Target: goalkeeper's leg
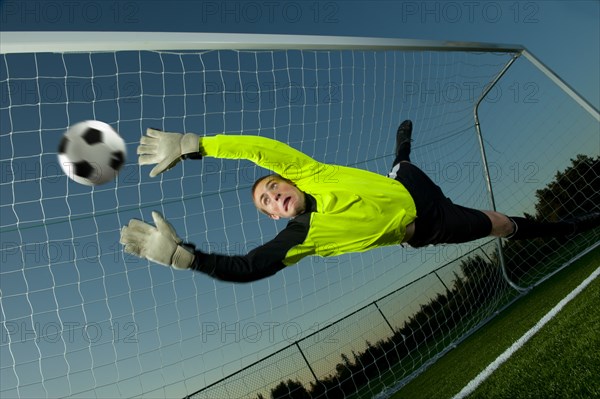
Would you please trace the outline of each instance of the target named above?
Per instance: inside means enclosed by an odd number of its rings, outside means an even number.
[[[595,212],[558,222],[539,222],[531,219],[520,217],[508,217],[503,215],[506,219],[499,218],[498,222],[498,226],[502,226],[502,234],[496,235],[498,236],[516,240],[521,239],[527,239],[543,237],[567,237],[600,227],[600,212]],[[506,234],[507,224],[506,218],[512,226],[508,235]]]
[[[410,163],[410,157],[413,126],[411,120],[404,120],[397,129],[396,137],[395,158],[388,176],[401,182],[409,191],[415,201],[419,217],[415,222],[415,234],[408,242],[414,246],[422,246],[430,244],[466,242],[488,236],[500,237],[517,240],[544,237],[566,237],[596,228],[600,226],[600,212],[596,212],[560,222],[539,222],[526,218],[509,216],[493,211],[481,211],[456,205],[442,193],[441,189],[419,169]]]
[[[431,208],[431,216],[422,212],[422,217],[416,220],[415,233],[408,243],[416,247],[432,244],[441,244],[464,243],[488,236],[500,237],[515,240],[519,240],[550,237],[563,237],[568,238],[574,235],[600,227],[600,212],[596,212],[559,222],[541,222],[521,217],[507,216],[501,213],[493,211],[482,211],[457,205],[446,199]]]

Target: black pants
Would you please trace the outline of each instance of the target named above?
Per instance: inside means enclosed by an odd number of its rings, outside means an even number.
[[[417,218],[415,222],[415,233],[408,243],[413,247],[421,247],[433,244],[454,243],[462,243],[471,241],[491,235],[492,223],[489,217],[481,211],[453,204],[451,200],[444,195],[440,187],[435,184],[424,172],[414,165],[408,162],[399,162],[394,167],[388,176],[395,179],[405,186],[411,195],[415,203],[417,211]]]

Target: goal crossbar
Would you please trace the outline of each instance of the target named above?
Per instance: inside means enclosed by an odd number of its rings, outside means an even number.
[[[147,32],[2,32],[0,54],[8,53],[101,51],[176,50],[293,50],[423,50],[509,52],[522,52],[525,48],[519,45],[469,42],[443,41],[367,37],[300,35],[290,35],[211,33]]]

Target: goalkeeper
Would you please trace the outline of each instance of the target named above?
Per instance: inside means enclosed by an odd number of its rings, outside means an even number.
[[[360,252],[378,247],[405,243],[415,248],[434,244],[467,242],[488,236],[522,239],[549,236],[568,236],[599,226],[600,212],[568,221],[553,223],[541,223],[519,217],[509,217],[499,212],[470,209],[452,203],[435,183],[410,162],[412,123],[406,120],[397,129],[395,159],[388,177],[359,169],[321,163],[283,143],[263,137],[222,135],[202,137],[192,133],[170,133],[149,129],[138,147],[140,165],[156,164],[149,174],[153,177],[171,168],[182,159],[209,157],[249,160],[276,173],[257,179],[252,189],[253,202],[258,209],[273,219],[290,218],[287,226],[270,241],[244,255],[232,256],[202,252],[182,241],[169,223],[157,212],[152,213],[155,226],[133,219],[122,228],[120,241],[127,252],[176,269],[192,269],[225,281],[246,282],[268,277],[307,256],[333,256],[353,252]]]

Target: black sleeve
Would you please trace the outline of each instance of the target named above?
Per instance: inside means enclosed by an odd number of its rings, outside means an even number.
[[[209,254],[196,250],[196,256],[191,268],[197,271],[205,273],[216,279],[233,282],[250,282],[271,276],[286,267],[283,261],[291,248],[304,242],[308,233],[310,214],[303,214],[288,223],[285,229],[280,232],[274,239],[254,249],[245,255],[231,256],[216,254]]]

